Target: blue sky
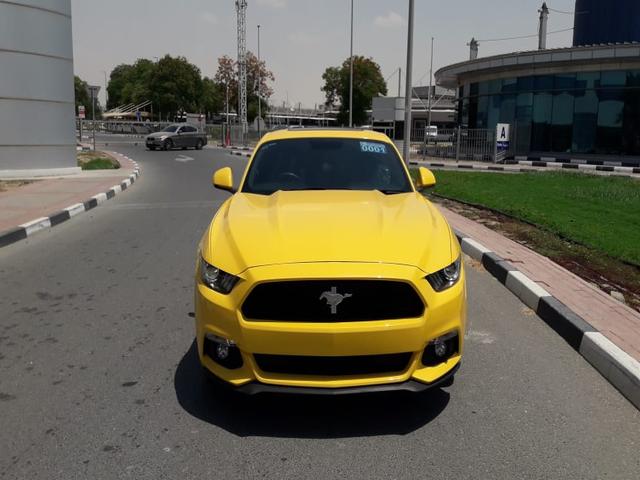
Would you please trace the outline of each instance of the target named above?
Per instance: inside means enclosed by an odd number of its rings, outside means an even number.
[[[91,83],[104,85],[103,71],[108,72],[119,63],[130,63],[141,57],[151,58],[165,54],[182,55],[198,66],[205,75],[214,76],[218,57],[222,55],[236,56],[236,21],[234,0],[72,0],[75,73]],[[261,23],[261,54],[276,77],[271,103],[281,104],[288,98],[290,104],[310,107],[323,102],[321,75],[326,67],[340,64],[349,54],[349,16],[350,0],[248,0],[247,23],[247,48],[255,52],[257,43],[256,25]],[[414,70],[413,85],[428,84],[428,61],[430,37],[435,37],[434,69],[469,58],[467,42],[473,37],[481,40],[535,34],[541,0],[451,0],[447,1],[415,0]],[[408,0],[355,0],[354,53],[372,57],[380,64],[384,76],[388,77],[406,62],[406,25]],[[537,38],[495,42],[480,42],[480,56],[537,48]],[[549,32],[573,27],[573,15],[551,12]],[[562,47],[571,45],[571,31],[549,35],[548,48]],[[547,5],[557,10],[573,11],[575,0],[550,0]],[[397,90],[397,75],[389,79],[390,92]]]

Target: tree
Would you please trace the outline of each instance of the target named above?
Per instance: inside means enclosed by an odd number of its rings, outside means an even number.
[[[173,57],[167,55],[158,61],[150,77],[149,85],[149,98],[160,111],[173,115],[181,110],[187,112],[195,112],[200,110],[203,84],[199,68],[189,62],[183,57]]]
[[[227,87],[229,96],[229,111],[237,110],[238,94],[238,78],[236,62],[231,58],[225,55],[224,55],[218,59],[218,68],[214,78],[214,80],[221,88],[225,97],[225,104],[224,108],[226,112],[226,103]]]
[[[115,67],[110,76],[110,80],[107,88],[109,95],[108,108],[113,108],[117,106],[130,103],[139,104],[149,99],[150,95],[150,81],[156,67],[155,63],[147,59],[138,59],[134,65],[123,64]]]
[[[270,82],[274,82],[275,78],[273,74],[266,66],[264,61],[259,61],[253,53],[249,51],[246,55],[247,69],[247,115],[249,123],[257,116],[258,106],[258,92],[260,92],[262,99],[261,105],[263,114],[267,111],[268,100],[273,94],[273,90],[270,86]],[[226,95],[226,88],[229,87],[229,106],[230,110],[238,110],[238,63],[226,55],[218,58],[218,69],[214,78],[215,82],[219,85],[223,95]]]
[[[91,107],[91,100],[89,96],[88,83],[84,81],[78,76],[74,76],[74,91],[75,97],[76,115],[77,113],[77,107],[82,104],[89,112]]]
[[[85,108],[86,116],[90,120],[92,112],[92,101],[90,95],[88,83],[77,76],[74,76],[74,89],[76,113],[78,116],[78,106],[82,104]],[[96,98],[95,107],[95,117],[101,119],[102,111],[97,99]]]
[[[225,110],[225,92],[221,86],[212,79],[205,77],[203,80],[203,92],[201,100],[201,108],[208,114],[218,113]]]
[[[379,66],[373,59],[360,56],[354,56],[353,77],[353,124],[363,124],[367,122],[366,110],[371,108],[373,97],[387,94],[387,87]],[[341,67],[328,67],[323,74],[324,83],[322,90],[325,94],[327,106],[334,106],[336,101],[340,101],[340,110],[338,116],[338,122],[344,125],[348,124],[349,112],[350,66],[350,59],[346,58]]]

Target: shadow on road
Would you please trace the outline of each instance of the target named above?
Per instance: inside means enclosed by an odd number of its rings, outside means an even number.
[[[262,436],[296,438],[333,438],[396,434],[406,434],[422,427],[437,417],[446,408],[450,395],[439,388],[420,394],[410,394],[402,392],[333,397],[315,396],[263,394],[254,396],[247,396],[228,391],[204,378],[197,359],[197,349],[195,340],[178,365],[174,379],[174,384],[178,402],[192,416],[217,426],[239,436]]]

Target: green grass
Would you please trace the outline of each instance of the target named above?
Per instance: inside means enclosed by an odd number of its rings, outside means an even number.
[[[120,169],[120,164],[114,159],[99,152],[83,152],[78,154],[78,165],[84,170],[95,170],[116,169]]]
[[[635,179],[555,172],[523,174],[496,174],[463,172],[435,171],[437,182],[434,193],[441,196],[490,208],[527,222],[610,256],[640,266],[640,182]]]

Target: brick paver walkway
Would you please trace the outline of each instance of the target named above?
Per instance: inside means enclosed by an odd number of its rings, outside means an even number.
[[[549,259],[521,245],[478,223],[464,217],[442,206],[438,206],[453,228],[472,238],[510,262],[526,275],[574,311],[635,359],[640,361],[640,313],[615,300],[609,295],[593,286]]]
[[[77,175],[67,177],[39,180],[30,184],[0,192],[0,232],[6,231],[28,222],[54,213],[77,203],[82,203],[98,193],[107,192],[113,185],[118,185],[126,178],[133,173],[135,166],[131,161],[119,155],[114,154],[120,163],[122,168],[115,170],[85,171]]]

